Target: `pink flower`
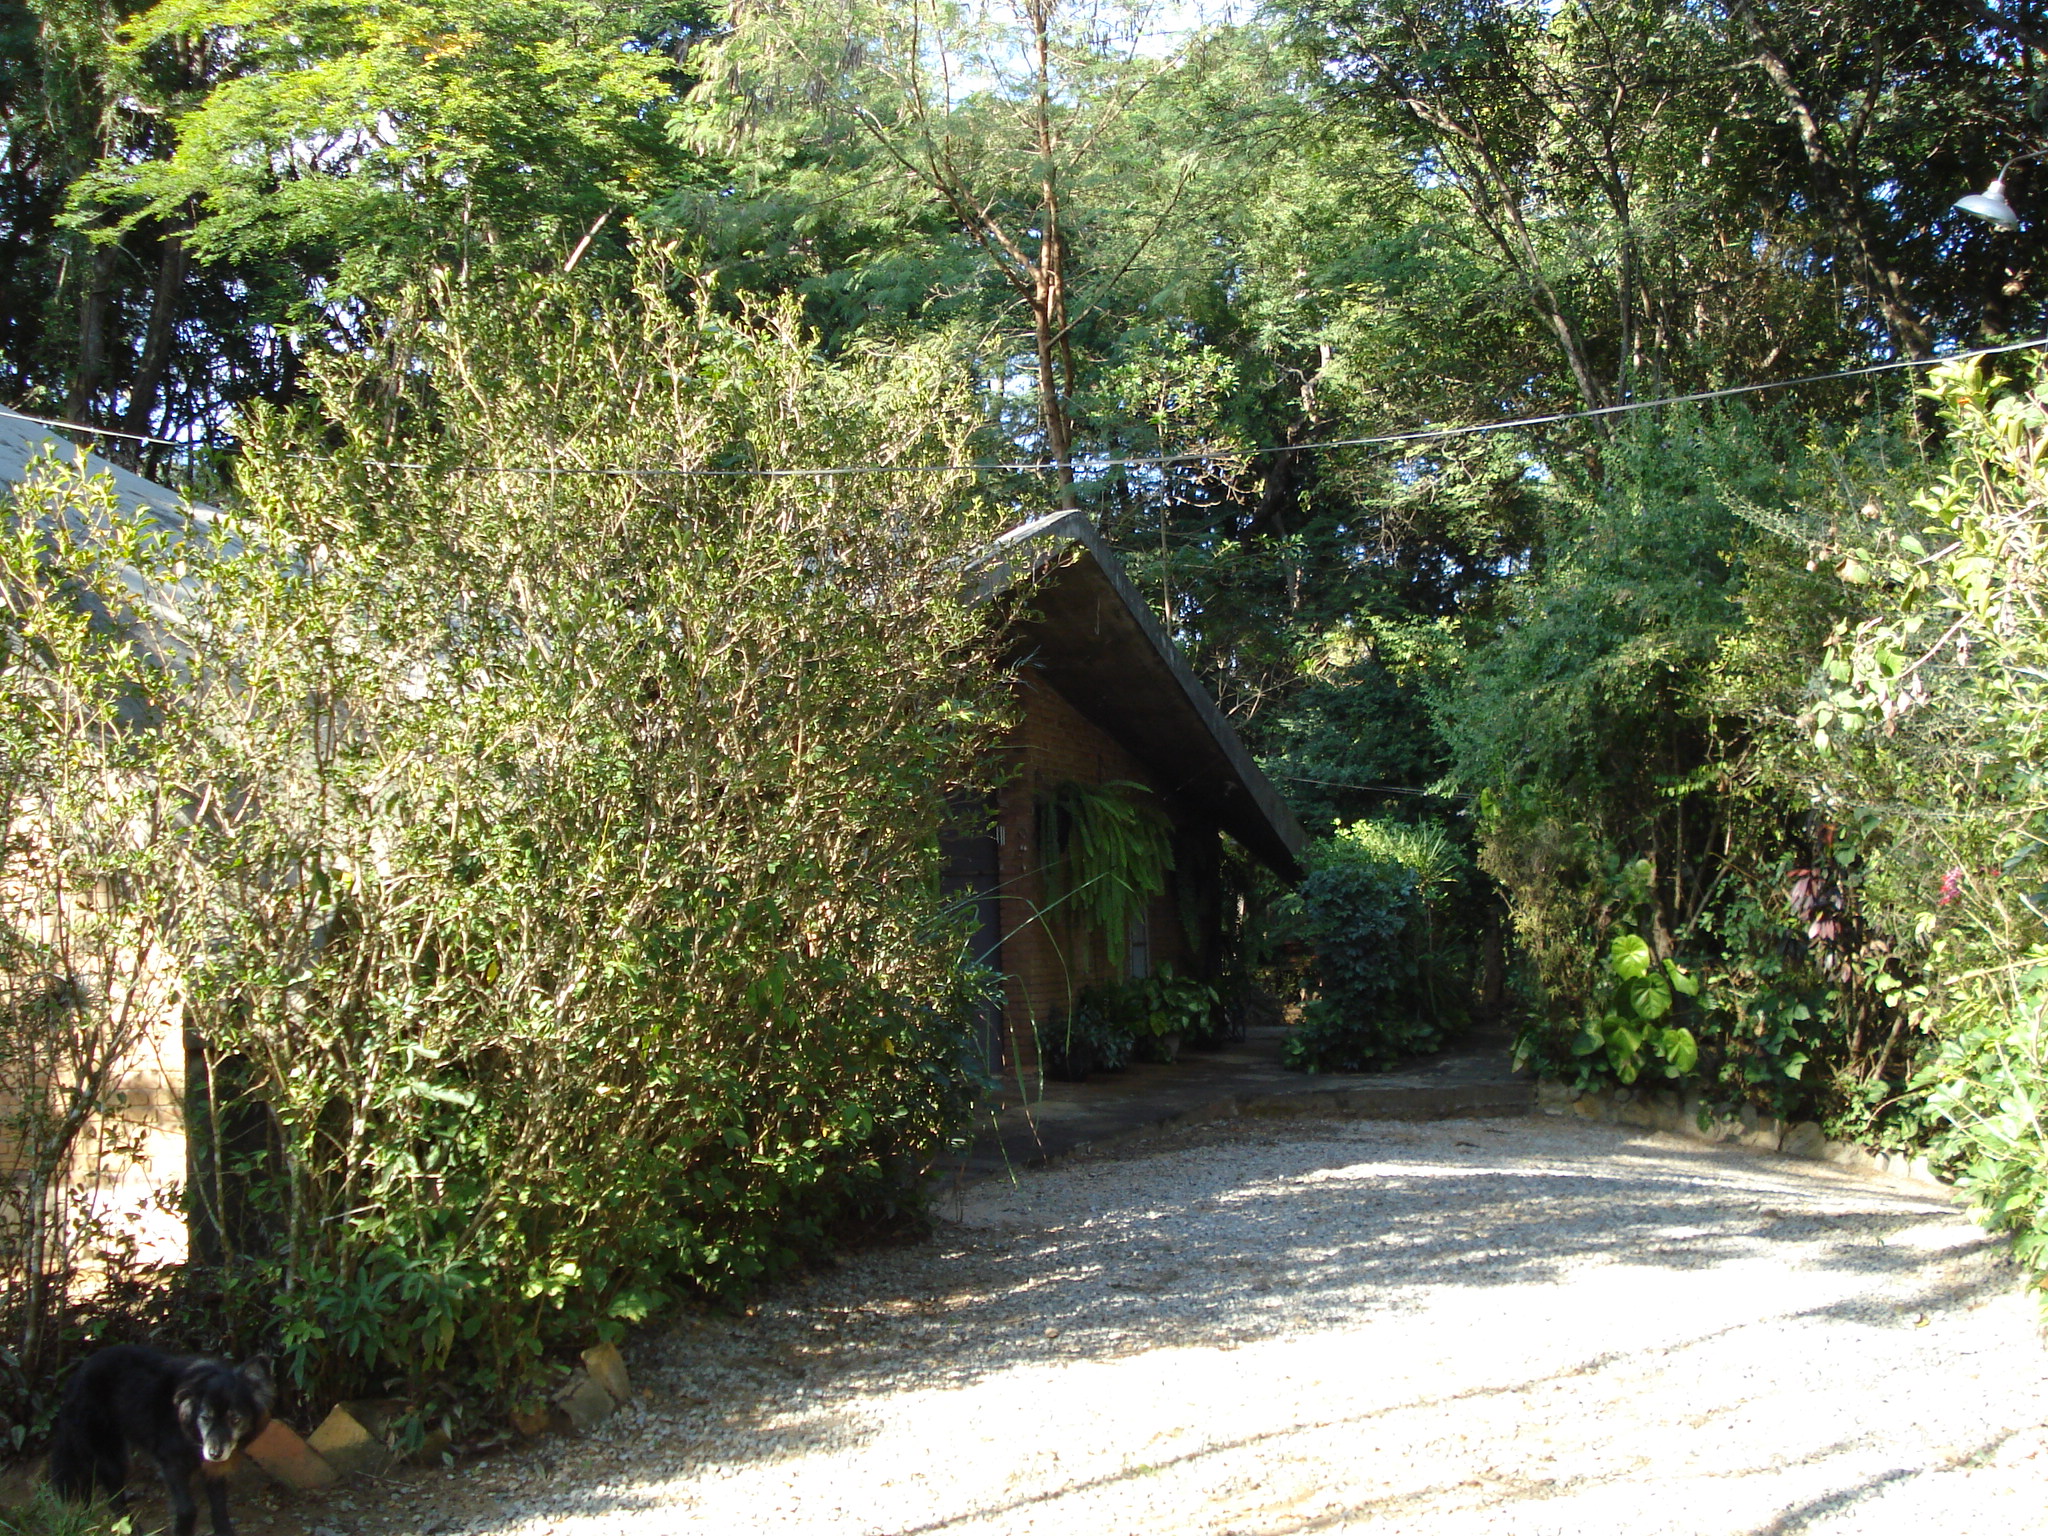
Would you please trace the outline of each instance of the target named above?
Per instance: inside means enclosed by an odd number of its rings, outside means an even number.
[[[1953,903],[1960,897],[1962,880],[1965,872],[1961,866],[1949,868],[1943,877],[1941,887],[1940,904],[1945,906]]]

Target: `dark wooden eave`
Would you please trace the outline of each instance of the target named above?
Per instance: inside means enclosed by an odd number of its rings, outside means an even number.
[[[1301,878],[1305,834],[1290,809],[1250,756],[1209,692],[1194,674],[1089,518],[1068,510],[1027,523],[1001,537],[978,573],[974,594],[983,601],[1012,596],[1019,606],[1011,622],[1013,661],[1034,670],[1072,706],[1144,764],[1165,796],[1216,823],[1285,880]]]

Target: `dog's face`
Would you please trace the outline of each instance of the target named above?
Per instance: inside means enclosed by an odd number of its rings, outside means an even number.
[[[223,1463],[260,1434],[267,1424],[276,1392],[266,1357],[257,1357],[237,1369],[220,1366],[192,1373],[175,1394],[179,1420],[188,1436],[197,1444],[204,1462]]]

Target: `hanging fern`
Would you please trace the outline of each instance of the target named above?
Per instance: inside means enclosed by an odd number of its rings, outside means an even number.
[[[1038,841],[1043,857],[1046,906],[1103,935],[1112,958],[1125,946],[1131,929],[1165,887],[1167,874],[1174,866],[1170,822],[1144,785],[1129,781],[1113,781],[1097,785],[1066,780],[1050,789],[1038,802]]]

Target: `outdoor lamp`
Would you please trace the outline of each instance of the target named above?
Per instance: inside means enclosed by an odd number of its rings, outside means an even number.
[[[2004,178],[2011,168],[2022,161],[2048,154],[2048,149],[2017,156],[2005,163],[1983,193],[1967,195],[1957,200],[1952,206],[2009,230],[2019,229],[2021,221],[2006,199]]]

